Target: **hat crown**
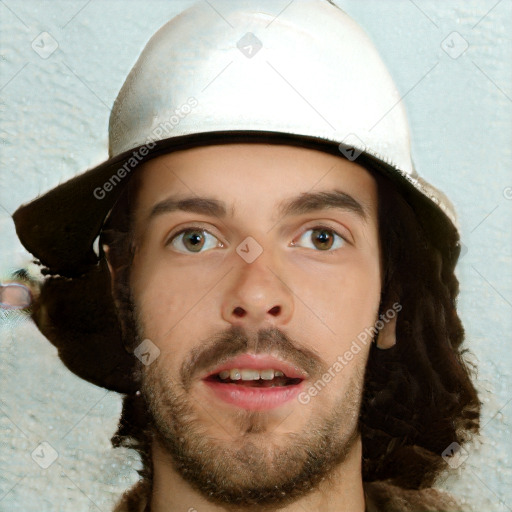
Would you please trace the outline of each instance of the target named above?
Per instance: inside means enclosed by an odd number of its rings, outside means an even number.
[[[151,38],[127,78],[114,104],[109,129],[110,157],[154,140],[203,132],[233,130],[251,130],[274,131],[315,137],[356,146],[413,176],[407,118],[399,94],[375,47],[360,27],[340,9],[325,0],[303,0],[293,3],[280,14],[275,1],[216,2],[216,11],[206,1],[196,4],[168,22]]]

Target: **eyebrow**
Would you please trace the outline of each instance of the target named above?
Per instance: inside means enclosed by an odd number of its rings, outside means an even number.
[[[277,206],[280,217],[288,217],[294,215],[300,215],[324,209],[336,209],[357,214],[364,221],[368,221],[369,211],[365,206],[348,194],[338,190],[333,191],[307,192],[282,202]],[[148,217],[148,222],[163,214],[178,211],[184,211],[224,218],[228,214],[224,202],[209,197],[190,197],[180,198],[170,197],[154,205]]]
[[[201,197],[190,197],[179,199],[172,197],[170,197],[154,205],[149,215],[148,220],[149,221],[160,215],[176,211],[184,211],[191,212],[219,217],[226,217],[226,208],[223,202],[211,198]]]
[[[307,192],[297,197],[286,201],[280,204],[279,211],[280,216],[285,217],[293,215],[300,215],[324,209],[336,209],[357,214],[365,223],[368,219],[370,214],[368,208],[348,194],[338,190],[333,191]]]

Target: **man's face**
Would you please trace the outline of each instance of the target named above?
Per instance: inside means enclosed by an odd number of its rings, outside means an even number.
[[[359,449],[357,427],[364,371],[370,344],[360,345],[361,350],[349,361],[339,362],[360,333],[377,321],[381,284],[376,182],[361,166],[337,156],[303,148],[260,144],[231,144],[196,148],[165,155],[148,162],[142,170],[135,214],[136,251],[131,272],[131,286],[138,326],[138,342],[148,338],[161,352],[151,364],[143,367],[143,391],[157,430],[157,442],[171,459],[175,471],[212,500],[245,504],[283,501],[305,493]],[[316,382],[317,393],[308,392]]]

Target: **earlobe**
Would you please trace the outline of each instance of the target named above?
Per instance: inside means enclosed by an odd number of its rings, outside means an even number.
[[[376,339],[376,346],[380,349],[388,349],[393,347],[396,343],[396,328],[397,314],[394,317],[387,320],[388,321],[383,321],[384,327],[380,330]]]

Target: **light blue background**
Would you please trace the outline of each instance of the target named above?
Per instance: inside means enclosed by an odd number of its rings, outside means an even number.
[[[472,360],[478,362],[478,385],[483,403],[482,436],[468,449],[469,457],[459,469],[450,473],[443,485],[480,511],[512,511],[511,424],[512,377],[511,366],[512,298],[511,245],[512,194],[511,153],[512,129],[512,1],[502,1],[341,0],[337,2],[365,28],[380,50],[404,98],[412,128],[414,158],[420,174],[447,193],[457,208],[466,252],[457,270],[461,285],[459,308],[466,330]],[[148,39],[162,24],[192,2],[184,1],[42,1],[0,0],[0,119],[0,274],[2,278],[27,259],[15,235],[10,215],[19,205],[105,159],[107,152],[107,125],[110,108],[126,76]],[[81,381],[63,367],[51,346],[28,319],[0,316],[0,510],[25,512],[93,510],[108,511],[121,492],[136,481],[137,458],[125,450],[111,450],[109,440],[116,427],[120,411],[119,396]],[[58,451],[58,460],[45,471],[35,464],[29,454],[45,439]],[[30,44],[43,30],[49,32],[60,47],[46,61],[38,56]],[[470,46],[457,60],[444,53],[440,43],[456,30]],[[275,0],[276,15],[289,4],[289,0]]]

